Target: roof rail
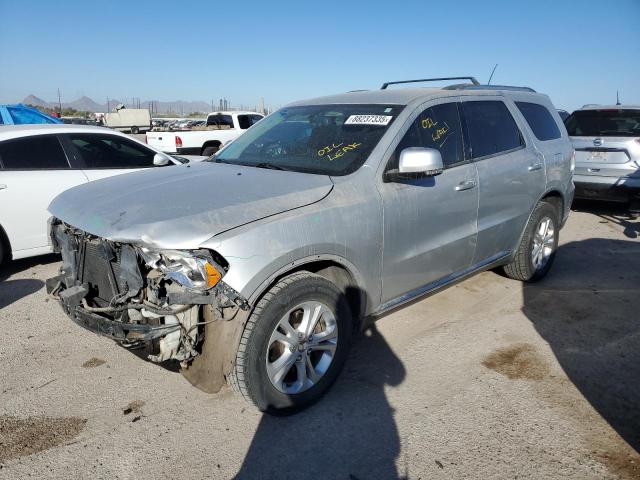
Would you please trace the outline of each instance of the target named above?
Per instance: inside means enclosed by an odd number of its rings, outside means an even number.
[[[387,82],[382,85],[381,89],[386,89],[389,85],[410,83],[429,82],[435,81],[454,80],[468,80],[474,85],[479,85],[478,81],[475,77],[471,76],[467,76],[465,77],[454,77],[432,78],[422,79],[401,81],[397,81]]]
[[[529,87],[512,86],[504,85],[484,85],[456,84],[448,86],[442,88],[448,90],[498,90],[519,91],[523,91],[536,93],[536,91]]]

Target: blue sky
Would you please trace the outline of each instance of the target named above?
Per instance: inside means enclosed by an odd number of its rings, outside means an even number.
[[[550,95],[558,108],[574,109],[585,103],[613,103],[618,89],[623,103],[640,103],[640,0],[438,1],[324,1],[310,2],[190,1],[58,1],[0,0],[0,102],[15,102],[32,93],[46,100],[54,100],[60,87],[64,101],[71,101],[84,94],[102,103],[108,97],[165,100],[216,100],[225,96],[234,104],[256,105],[262,96],[267,104],[277,106],[298,99],[363,88],[378,88],[383,81],[451,75],[476,75],[484,84],[494,64],[499,64],[492,83],[527,85]]]

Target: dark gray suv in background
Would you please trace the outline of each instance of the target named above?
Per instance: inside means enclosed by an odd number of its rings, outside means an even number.
[[[473,77],[463,77],[470,82],[438,88],[407,88],[360,91],[297,102],[269,115],[207,161],[93,182],[64,192],[51,203],[51,239],[64,258],[60,274],[46,284],[75,323],[131,347],[147,347],[151,361],[180,360],[185,377],[200,388],[215,392],[226,380],[261,410],[274,411],[307,405],[320,397],[336,378],[346,358],[353,330],[361,329],[367,321],[484,270],[501,266],[509,277],[525,282],[541,279],[553,264],[560,229],[566,221],[573,196],[572,168],[573,148],[550,98],[529,88],[479,85]]]

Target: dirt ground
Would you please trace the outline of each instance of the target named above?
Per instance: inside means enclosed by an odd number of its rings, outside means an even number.
[[[213,396],[193,389],[180,374],[142,360],[112,342],[76,327],[46,295],[43,281],[58,269],[58,257],[48,256],[14,262],[0,271],[0,478],[111,478],[371,479],[542,479],[640,479],[640,221],[632,220],[616,207],[581,204],[571,213],[550,275],[539,284],[523,285],[490,271],[385,317],[356,342],[341,378],[319,404],[291,417],[273,417],[260,414],[227,389]]]

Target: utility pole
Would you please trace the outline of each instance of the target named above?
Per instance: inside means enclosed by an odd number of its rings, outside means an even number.
[[[260,114],[261,112],[264,116],[265,112],[264,97],[261,97],[260,100]]]
[[[621,105],[619,98],[619,91],[616,91],[616,105]]]
[[[62,116],[61,97],[60,90],[58,87],[57,92],[58,96],[59,112],[60,116]]]

